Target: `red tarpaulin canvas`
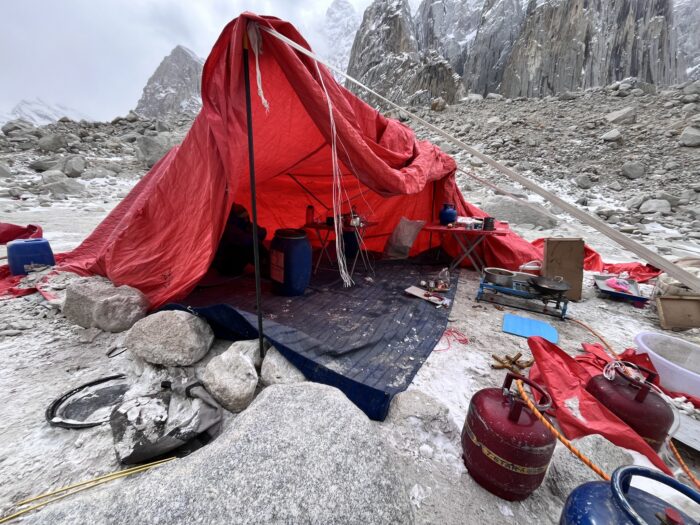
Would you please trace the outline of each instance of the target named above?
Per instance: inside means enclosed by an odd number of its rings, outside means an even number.
[[[412,219],[435,220],[443,202],[455,203],[460,215],[485,216],[482,211],[466,202],[455,183],[456,162],[432,143],[418,140],[412,130],[397,121],[386,118],[338,84],[328,70],[267,33],[261,31],[262,51],[258,58],[264,96],[269,102],[269,112],[264,108],[253,84],[253,122],[259,223],[269,231],[304,224],[307,205],[332,204],[331,137],[328,102],[321,81],[325,84],[333,109],[344,190],[359,213],[380,224],[368,233],[367,248],[382,251],[386,240],[402,216]],[[128,284],[145,292],[154,307],[186,295],[209,269],[233,201],[249,207],[250,199],[247,146],[247,131],[242,68],[243,40],[248,22],[270,27],[303,46],[310,47],[291,24],[275,18],[245,13],[226,26],[205,63],[202,79],[203,107],[183,142],[165,156],[77,249],[67,255],[60,268],[84,274],[102,274],[117,284]],[[503,239],[490,239],[483,248],[486,263],[509,267],[536,258],[537,250],[514,233]],[[428,248],[428,235],[420,235],[413,252]],[[251,77],[255,83],[255,57],[251,54]],[[300,183],[319,200],[309,196]]]
[[[329,101],[333,112],[345,195],[344,212],[355,206],[360,214],[379,225],[370,229],[365,239],[368,249],[380,251],[401,217],[434,222],[443,203],[454,203],[460,216],[486,217],[485,213],[465,200],[455,181],[456,162],[431,142],[418,140],[412,130],[398,121],[386,118],[336,82],[329,70],[266,32],[260,31],[261,52],[251,58],[251,79],[256,79],[256,62],[262,75],[260,88],[270,106],[267,111],[253,86],[252,112],[259,224],[269,231],[304,225],[307,204],[323,209],[332,205],[332,158]],[[202,109],[182,143],[163,157],[80,246],[60,259],[59,269],[105,276],[118,285],[129,284],[145,293],[154,307],[185,297],[209,269],[234,201],[250,209],[246,114],[242,62],[244,36],[250,23],[273,29],[309,50],[308,44],[292,25],[276,18],[244,13],[225,27],[205,63],[202,78]],[[478,247],[485,264],[512,269],[542,256],[542,249],[513,234],[488,239]],[[440,238],[421,233],[413,248],[412,255],[440,243]]]

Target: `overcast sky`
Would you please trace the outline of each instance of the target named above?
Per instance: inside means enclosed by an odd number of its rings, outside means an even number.
[[[318,33],[331,0],[7,0],[0,3],[0,113],[9,111],[19,100],[39,97],[50,103],[58,103],[74,108],[95,119],[108,120],[135,107],[145,83],[162,59],[178,44],[184,45],[205,58],[226,23],[245,10],[279,17],[293,22],[312,45],[319,45]],[[350,0],[361,13],[372,0]]]

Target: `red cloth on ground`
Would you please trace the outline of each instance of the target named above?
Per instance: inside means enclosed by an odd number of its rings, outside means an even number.
[[[588,393],[585,388],[589,379],[601,371],[589,362],[583,363],[570,356],[559,347],[540,337],[529,337],[528,344],[536,361],[529,373],[530,379],[545,387],[553,400],[554,414],[561,429],[569,440],[592,434],[599,434],[618,446],[634,450],[644,455],[658,468],[667,474],[672,475],[665,463],[649,445],[625,423]],[[594,358],[600,358],[596,351]]]
[[[11,241],[18,239],[41,238],[43,234],[42,228],[40,226],[31,224],[26,226],[25,227],[9,223],[0,222],[0,245],[4,245]]]
[[[623,272],[627,272],[630,278],[642,283],[656,277],[663,272],[648,264],[644,264],[636,262],[630,263],[604,263],[599,253],[589,246],[585,244],[584,251],[584,269],[589,271],[613,274],[619,274]],[[532,245],[539,250],[539,254],[537,258],[541,260],[543,256],[544,239],[540,238],[532,242]]]

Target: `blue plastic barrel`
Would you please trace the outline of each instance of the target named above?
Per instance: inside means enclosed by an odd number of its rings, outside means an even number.
[[[32,239],[21,239],[12,241],[7,244],[7,254],[11,275],[26,275],[31,266],[36,265],[46,265],[51,266],[55,265],[55,261],[53,253],[48,240],[41,238],[36,238]]]
[[[270,253],[270,276],[273,282],[273,289],[275,293],[287,296],[302,296],[310,281],[312,268],[312,248],[305,231],[301,229],[277,229],[271,242]]]

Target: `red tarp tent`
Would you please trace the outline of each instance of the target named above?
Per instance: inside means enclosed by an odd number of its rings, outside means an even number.
[[[333,107],[344,189],[359,212],[380,224],[367,232],[368,249],[381,250],[401,217],[434,221],[443,202],[455,203],[461,215],[485,216],[482,211],[466,202],[455,184],[455,161],[430,142],[417,140],[413,131],[399,122],[386,118],[338,84],[327,69],[261,30],[262,53],[258,54],[263,93],[270,105],[267,112],[256,93],[255,57],[251,54],[255,156],[259,223],[269,231],[304,224],[307,204],[318,205],[289,175],[293,176],[329,207],[332,203],[331,138],[328,102],[320,81],[321,76]],[[145,292],[154,308],[187,294],[205,274],[212,261],[233,201],[249,208],[250,198],[247,146],[247,131],[242,67],[243,37],[250,22],[270,27],[303,46],[310,47],[292,25],[278,19],[245,13],[226,26],[204,65],[202,81],[203,107],[182,144],[165,155],[79,247],[62,258],[61,269],[106,276],[117,284],[128,284]],[[483,253],[487,264],[513,268],[524,262],[538,258],[539,251],[515,234],[499,239],[490,239],[484,244]],[[414,250],[428,249],[428,235],[420,235]]]

